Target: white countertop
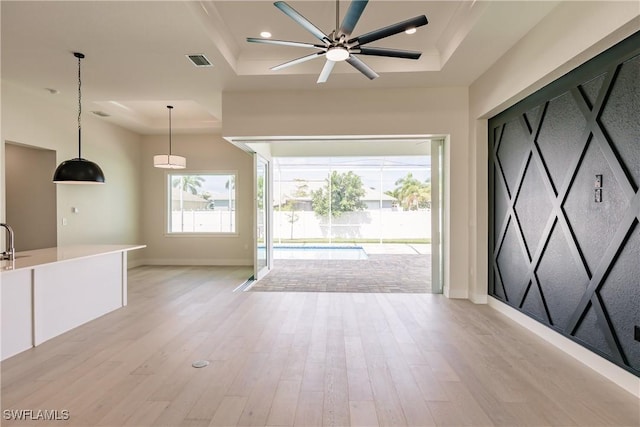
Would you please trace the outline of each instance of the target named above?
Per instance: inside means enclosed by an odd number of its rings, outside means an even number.
[[[6,272],[37,267],[43,265],[73,260],[83,258],[103,255],[145,248],[147,245],[71,245],[66,246],[26,251],[16,253],[15,260],[11,261],[0,261],[0,272]]]

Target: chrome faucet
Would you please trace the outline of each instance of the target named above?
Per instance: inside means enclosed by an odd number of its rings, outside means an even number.
[[[7,250],[1,253],[0,254],[0,260],[8,260],[13,261],[15,257],[14,238],[14,233],[12,229],[9,225],[4,223],[0,223],[0,227],[4,227],[7,231],[8,237]]]

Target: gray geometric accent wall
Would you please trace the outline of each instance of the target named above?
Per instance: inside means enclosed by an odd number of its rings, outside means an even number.
[[[489,206],[489,293],[495,297],[640,377],[640,179],[640,36],[639,32],[502,113],[489,120]]]

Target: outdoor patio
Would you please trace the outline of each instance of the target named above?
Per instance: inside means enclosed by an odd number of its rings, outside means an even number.
[[[431,246],[424,244],[419,245],[399,244],[363,244],[362,247],[367,254],[367,259],[348,260],[340,259],[274,259],[274,267],[268,275],[254,284],[249,290],[253,291],[312,292],[348,292],[371,293],[432,293],[431,284]]]

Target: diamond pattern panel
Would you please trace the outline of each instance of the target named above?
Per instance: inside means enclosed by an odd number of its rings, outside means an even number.
[[[565,204],[564,209],[584,256],[591,271],[595,269],[601,260],[604,250],[608,247],[628,205],[627,201],[622,191],[604,157],[597,143],[592,142],[588,148]],[[603,203],[594,203],[594,182],[596,174],[603,174]]]
[[[503,301],[507,300],[506,296],[501,285],[501,282],[498,271],[494,271],[493,274],[493,280],[490,293],[497,298]]]
[[[595,103],[598,95],[602,87],[602,85],[605,79],[605,75],[603,74],[595,78],[580,86],[582,89],[591,108]]]
[[[505,235],[504,241],[497,259],[498,266],[507,297],[507,301],[517,304],[517,301],[513,301],[513,297],[522,293],[526,284],[522,282],[526,275],[529,263],[525,257],[520,246],[517,229],[511,221]]]
[[[524,114],[525,117],[530,126],[534,126],[537,120],[537,118],[540,113],[541,107],[537,106]]]
[[[522,310],[526,313],[539,320],[545,322],[549,322],[549,319],[547,315],[542,295],[539,291],[538,287],[531,283],[525,299],[522,306]]]
[[[605,354],[611,358],[614,356],[601,327],[599,323],[597,315],[594,308],[592,306],[588,311],[582,322],[580,324],[574,336],[587,345]]]
[[[550,101],[540,131],[537,142],[556,189],[560,186],[568,173],[567,166],[567,159],[579,152],[580,148],[585,141],[583,141],[585,131],[586,121],[571,93],[566,93]]]
[[[571,314],[576,308],[588,285],[589,278],[584,268],[573,259],[569,245],[560,227],[555,227],[552,233],[536,273],[543,292],[546,297],[552,325],[565,329],[568,325]]]
[[[640,57],[636,57],[622,64],[609,99],[603,111],[601,119],[602,124],[609,136],[633,182],[636,189],[640,186],[640,118],[637,112],[640,108]]]
[[[514,193],[516,184],[520,170],[530,150],[529,144],[527,140],[528,136],[518,119],[505,124],[503,134],[497,154],[498,160],[506,180],[507,190],[510,195]]]
[[[634,230],[630,236],[600,291],[604,306],[609,314],[613,326],[618,337],[633,337],[633,325],[640,325],[640,285],[640,226],[636,223]],[[621,346],[628,363],[634,368],[640,371],[640,344],[631,340],[621,340]]]
[[[495,194],[494,213],[495,223],[495,231],[494,238],[499,240],[499,232],[503,227],[505,218],[509,208],[509,198],[504,185],[496,185],[494,190]],[[496,173],[500,173],[499,172],[496,167]]]
[[[593,60],[589,65],[567,75],[489,121],[490,195],[490,261],[489,288],[491,294],[640,377],[640,347],[633,337],[634,326],[640,325],[640,136],[640,31]],[[595,175],[602,175],[602,201],[595,200]]]
[[[536,251],[548,218],[552,210],[552,203],[547,193],[539,190],[544,187],[544,183],[538,167],[534,164],[529,164],[522,185],[516,204],[515,208],[525,239],[529,253],[532,254]]]

